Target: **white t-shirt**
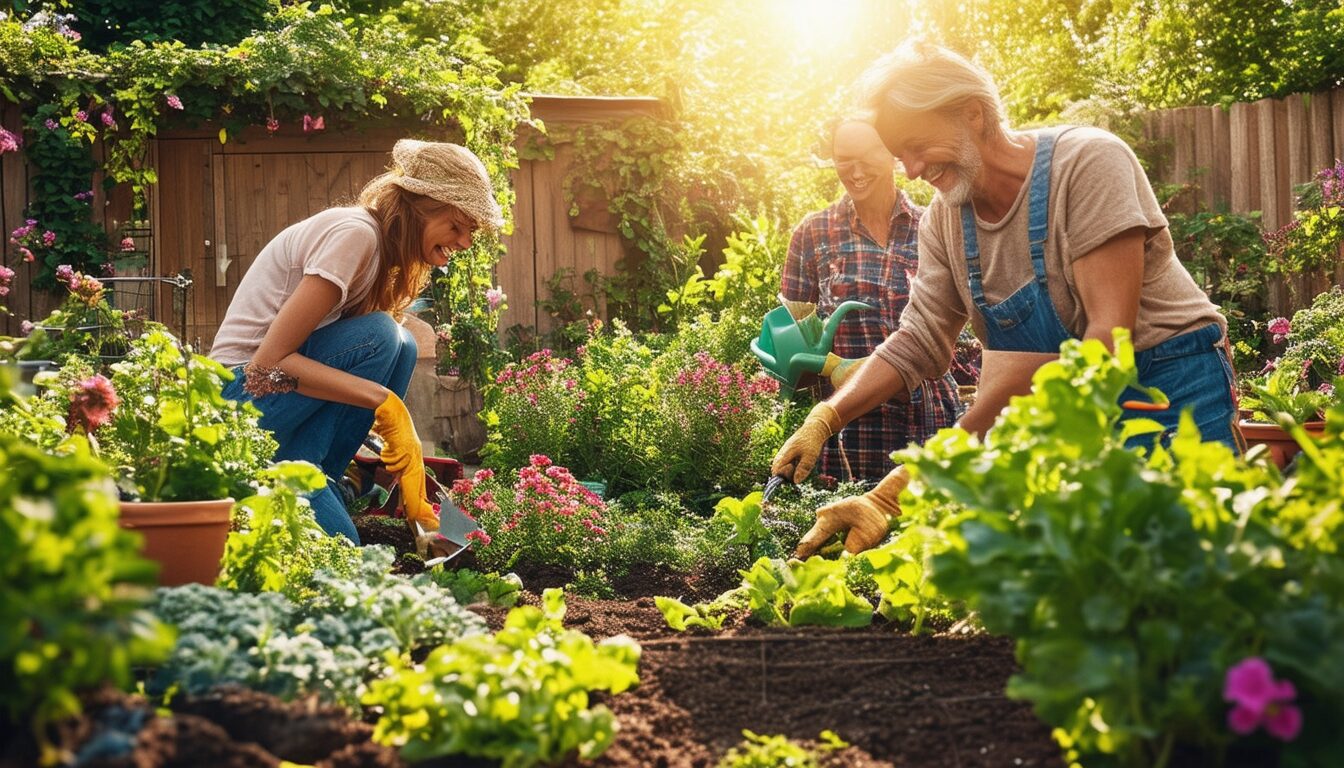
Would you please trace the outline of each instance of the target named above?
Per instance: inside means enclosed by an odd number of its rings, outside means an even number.
[[[249,362],[283,305],[297,288],[304,275],[318,275],[341,289],[341,300],[317,327],[329,325],[364,298],[372,286],[379,262],[379,232],[375,218],[363,207],[328,209],[286,228],[263,248],[246,272],[235,293],[213,343],[209,356],[230,368]]]

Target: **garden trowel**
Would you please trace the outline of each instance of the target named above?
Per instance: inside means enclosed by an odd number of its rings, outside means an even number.
[[[469,534],[481,529],[478,523],[457,506],[444,489],[438,488],[437,497],[440,524],[437,532],[428,532],[416,522],[417,542],[425,541],[426,569],[448,561],[458,556],[470,546]]]

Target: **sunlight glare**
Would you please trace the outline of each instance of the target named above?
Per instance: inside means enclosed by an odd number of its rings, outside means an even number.
[[[796,40],[802,45],[808,47],[822,47],[841,44],[846,36],[854,34],[863,0],[782,0],[780,5],[792,28]]]

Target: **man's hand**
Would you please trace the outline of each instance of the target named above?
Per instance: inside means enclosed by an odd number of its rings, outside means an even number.
[[[861,496],[845,498],[821,508],[817,513],[817,521],[798,544],[794,557],[804,559],[812,555],[836,533],[847,530],[845,549],[851,553],[858,553],[880,544],[888,534],[891,520],[900,514],[898,499],[900,492],[908,485],[909,477],[904,467],[900,466],[891,472],[874,488]]]
[[[812,409],[800,427],[783,445],[772,461],[771,474],[791,478],[795,484],[802,483],[812,470],[827,440],[844,426],[834,408],[826,402],[820,402]]]
[[[398,476],[407,521],[418,522],[425,530],[438,531],[440,521],[426,497],[425,471],[421,443],[405,405],[395,393],[389,391],[385,400],[375,411],[373,430],[385,441],[381,457],[389,472]]]

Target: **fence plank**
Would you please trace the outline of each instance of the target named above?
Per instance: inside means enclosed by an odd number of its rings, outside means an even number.
[[[1313,173],[1310,160],[1310,146],[1307,107],[1302,94],[1294,94],[1283,99],[1286,122],[1288,159],[1287,170],[1290,195],[1292,186],[1304,183],[1310,179]]]
[[[1263,99],[1251,105],[1258,125],[1259,171],[1259,183],[1258,202],[1268,226],[1276,228],[1282,225],[1283,215],[1278,189],[1279,184],[1276,161],[1278,144],[1276,133],[1275,109],[1271,99]]]
[[[1333,160],[1337,161],[1344,158],[1344,89],[1336,88],[1331,95],[1332,130],[1333,150]]]
[[[1239,103],[1231,105],[1230,116],[1230,138],[1231,172],[1229,201],[1233,212],[1246,213],[1260,209],[1260,160],[1259,125],[1253,105],[1246,103]]]
[[[500,329],[506,331],[515,324],[531,328],[536,327],[535,239],[533,173],[538,162],[533,160],[521,160],[518,168],[511,173],[511,182],[516,194],[512,234],[501,237],[507,251],[497,266],[497,278],[507,297],[508,308],[500,317]]]
[[[1215,201],[1215,185],[1214,170],[1216,165],[1213,118],[1211,107],[1195,107],[1190,110],[1193,126],[1194,156],[1194,164],[1200,189],[1199,199],[1204,207],[1213,208]]]
[[[1316,92],[1308,101],[1308,161],[1312,174],[1334,163],[1335,154],[1333,150],[1334,144],[1331,133],[1331,92]]]
[[[1213,164],[1211,172],[1212,184],[1214,191],[1212,204],[1221,209],[1230,206],[1232,182],[1232,155],[1230,111],[1223,107],[1209,107],[1209,114],[1211,118],[1213,136],[1212,137]]]

